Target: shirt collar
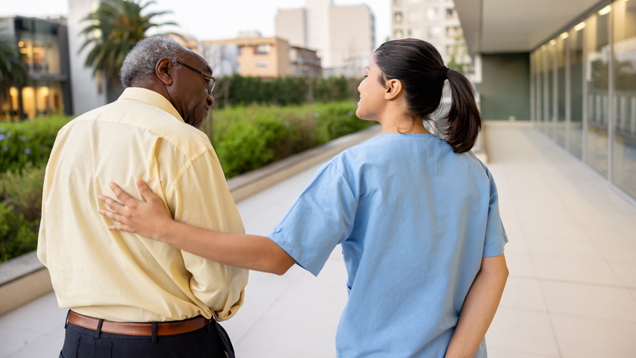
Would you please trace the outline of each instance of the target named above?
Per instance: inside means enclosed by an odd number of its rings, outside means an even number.
[[[118,100],[122,100],[126,99],[130,100],[134,100],[149,104],[163,110],[172,115],[182,122],[186,123],[181,116],[171,103],[162,95],[154,91],[143,88],[135,87],[127,87],[124,91]]]

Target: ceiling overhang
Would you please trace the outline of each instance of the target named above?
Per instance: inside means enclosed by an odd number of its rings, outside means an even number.
[[[470,53],[497,53],[528,52],[539,46],[551,36],[555,34],[565,26],[575,21],[590,10],[607,1],[591,0],[454,0]]]

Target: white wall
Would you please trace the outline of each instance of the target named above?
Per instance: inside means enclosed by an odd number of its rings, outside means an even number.
[[[363,69],[366,65],[368,59],[372,54],[374,42],[373,21],[373,16],[370,9],[364,5],[353,5],[351,6],[335,6],[331,8],[330,15],[330,40],[329,47],[331,55],[331,62],[329,67],[348,68],[359,76],[363,76]]]
[[[332,67],[332,57],[329,49],[330,9],[332,5],[332,0],[306,0],[307,22],[307,48],[316,50],[318,55],[322,60],[323,67]]]
[[[279,9],[276,15],[275,22],[275,31],[276,37],[282,38],[289,41],[290,45],[306,48],[307,46],[307,34],[306,29],[307,25],[306,18],[306,10],[303,8],[298,8],[296,9]]]
[[[70,66],[73,102],[73,115],[80,115],[95,108],[105,105],[107,102],[105,81],[102,81],[101,92],[99,91],[97,78],[93,77],[93,69],[84,67],[86,56],[89,51],[88,47],[83,50],[78,56],[78,51],[87,38],[79,33],[90,23],[81,21],[85,17],[98,6],[100,0],[69,0],[68,25]]]

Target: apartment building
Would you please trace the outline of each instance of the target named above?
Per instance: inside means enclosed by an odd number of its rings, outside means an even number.
[[[355,76],[360,76],[367,61],[375,49],[375,17],[367,5],[354,5],[338,6],[334,5],[332,0],[306,0],[305,7],[294,9],[278,9],[275,21],[275,28],[276,36],[288,40],[292,46],[308,48],[316,51],[318,56],[322,59],[323,75],[328,76],[336,75]]]
[[[462,61],[469,61],[466,51],[462,51],[461,43],[463,39],[463,35],[459,19],[452,0],[391,0],[391,39],[416,38],[424,40],[434,45],[443,57],[445,62],[449,62],[453,56],[460,57]]]
[[[243,76],[249,76],[270,79],[287,76],[300,77],[319,77],[322,73],[321,62],[315,51],[297,46],[291,46],[288,41],[277,37],[264,37],[250,36],[234,39],[207,41],[201,41],[199,45],[199,51],[212,67],[216,77],[228,76],[237,73]]]

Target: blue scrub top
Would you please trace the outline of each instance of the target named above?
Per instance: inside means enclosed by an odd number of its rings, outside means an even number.
[[[348,149],[321,167],[290,210],[269,237],[295,259],[298,264],[317,276],[335,247],[341,244],[348,275],[349,299],[341,317],[336,339],[337,357],[444,357],[457,323],[464,300],[480,268],[482,257],[502,256],[507,239],[499,214],[497,190],[489,170],[471,153],[455,154],[448,143],[433,134],[385,134]],[[475,357],[487,357],[484,340]]]

